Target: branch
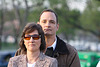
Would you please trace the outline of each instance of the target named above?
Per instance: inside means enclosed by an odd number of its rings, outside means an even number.
[[[99,33],[96,31],[89,29],[87,29],[76,23],[73,23],[73,24],[69,22],[68,21],[69,24],[76,28],[89,32],[93,34],[98,37],[100,37],[100,33]]]

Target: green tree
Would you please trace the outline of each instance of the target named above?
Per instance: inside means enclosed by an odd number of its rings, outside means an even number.
[[[5,17],[5,21],[11,20],[12,21],[16,19],[19,21],[19,27],[17,30],[14,25],[12,26],[13,30],[13,34],[11,35],[15,36],[16,42],[17,44],[18,42],[18,38],[20,35],[24,26],[25,26],[27,22],[37,22],[39,20],[39,16],[42,10],[48,8],[53,9],[58,15],[60,27],[58,32],[56,33],[60,33],[62,32],[66,34],[66,35],[74,33],[75,29],[75,25],[78,26],[75,24],[79,24],[79,22],[80,12],[77,10],[69,10],[69,8],[67,4],[67,1],[65,0],[23,0],[23,2],[20,1],[22,0],[11,0],[12,2],[13,9],[9,11],[9,10],[6,9],[6,12],[3,14],[7,14],[3,17]],[[47,1],[49,5],[48,6],[44,5],[44,1],[45,2]],[[31,2],[32,4],[30,7],[28,4],[28,2]],[[21,4],[25,3],[23,4],[25,4],[24,8],[22,8]],[[7,29],[8,31],[8,28]]]
[[[88,0],[87,5],[87,6],[80,19],[82,29],[85,31],[87,31],[93,34],[99,38],[100,40],[100,1],[96,0]]]
[[[57,33],[59,34],[60,33],[64,33],[66,36],[67,38],[67,35],[72,34],[73,35],[76,28],[77,24],[79,24],[79,18],[81,14],[80,13],[78,10],[70,10],[67,3],[67,0],[62,0],[64,1],[60,0],[48,0],[50,1],[50,5],[53,10],[56,11],[56,12],[58,15],[60,27]]]

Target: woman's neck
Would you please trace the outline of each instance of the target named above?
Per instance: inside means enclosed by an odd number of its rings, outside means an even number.
[[[40,51],[34,52],[27,51],[27,62],[31,64],[35,62],[36,62],[39,57],[40,53]]]

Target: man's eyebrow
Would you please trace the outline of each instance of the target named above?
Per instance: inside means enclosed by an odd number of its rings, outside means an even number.
[[[48,20],[50,21],[57,22],[54,20]]]
[[[54,20],[49,20],[52,21],[56,21]]]

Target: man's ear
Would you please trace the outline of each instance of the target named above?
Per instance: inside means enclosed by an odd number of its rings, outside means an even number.
[[[57,32],[59,28],[59,24],[57,24]]]
[[[40,24],[38,20],[37,24]]]

